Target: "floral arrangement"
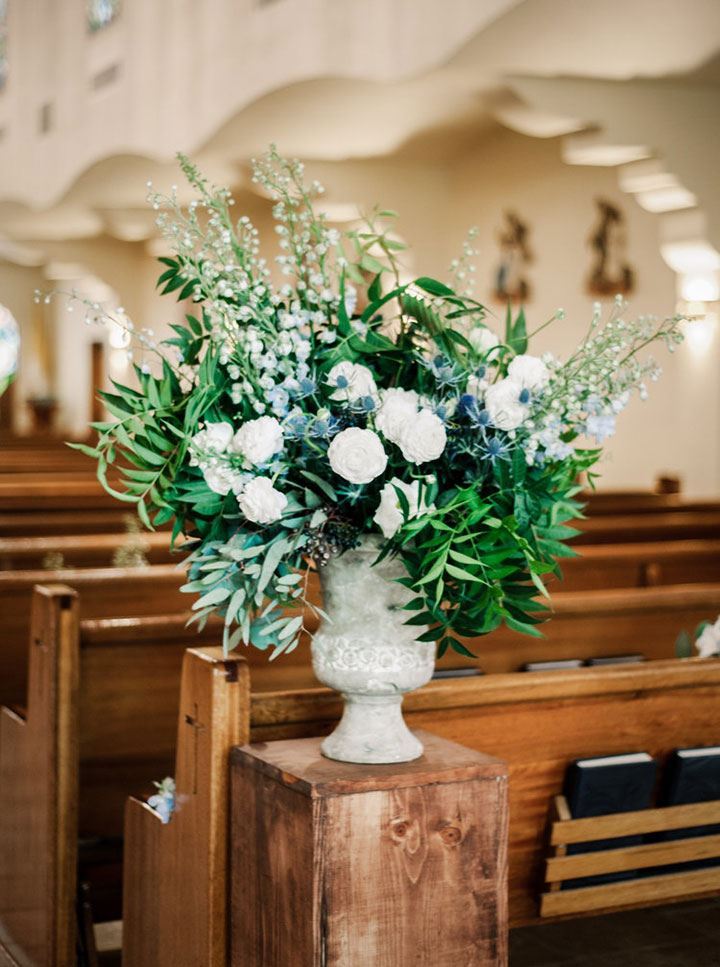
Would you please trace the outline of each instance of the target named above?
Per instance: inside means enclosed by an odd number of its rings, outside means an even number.
[[[718,616],[714,623],[710,621],[703,621],[696,628],[691,639],[690,635],[685,629],[680,632],[676,640],[676,656],[683,658],[690,657],[693,652],[693,640],[698,657],[720,657],[720,616]]]
[[[156,343],[152,330],[135,331],[121,310],[109,317],[133,332],[145,356],[134,387],[119,385],[102,397],[114,420],[93,424],[99,435],[95,447],[80,447],[97,460],[99,479],[116,498],[134,504],[147,527],[173,521],[173,533],[193,539],[186,590],[199,596],[192,606],[201,622],[215,611],[224,616],[226,649],[245,643],[278,655],[297,647],[307,610],[321,610],[308,596],[308,573],[373,532],[383,536],[380,556],[399,555],[406,569],[408,624],[429,627],[419,638],[470,655],[464,640],[486,634],[502,624],[534,636],[547,614],[545,576],[559,573],[557,559],[574,554],[564,543],[577,532],[567,523],[582,515],[578,476],[591,470],[633,392],[643,397],[659,368],[641,352],[656,339],[672,350],[680,340],[679,318],[625,320],[622,299],[604,320],[598,304],[584,339],[568,360],[530,354],[525,313],[508,311],[501,330],[488,324],[488,313],[466,288],[472,273],[472,236],[451,268],[448,283],[425,277],[403,282],[400,243],[392,234],[393,212],[374,211],[361,228],[341,235],[318,211],[321,185],[305,185],[302,165],[271,151],[254,165],[254,180],[272,198],[280,249],[275,275],[260,252],[258,233],[246,216],[233,220],[230,192],[210,186],[187,158],[180,165],[198,195],[188,208],[149,187],[149,199],[175,255],[162,259],[161,289],[197,307],[163,344]],[[111,464],[121,476],[121,485],[107,483]],[[105,317],[100,305],[87,304],[91,318]]]
[[[7,308],[0,304],[0,396],[4,393],[16,375],[19,357],[20,341],[19,329],[13,316]]]

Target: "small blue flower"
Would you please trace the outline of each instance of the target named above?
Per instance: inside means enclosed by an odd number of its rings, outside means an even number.
[[[490,425],[490,414],[485,408],[481,409],[478,399],[474,396],[470,394],[465,394],[459,398],[458,411],[463,415],[467,417],[471,425],[479,429],[484,429]]]
[[[267,399],[275,415],[281,418],[287,415],[289,402],[289,393],[280,386],[276,386],[267,392]]]
[[[368,413],[373,411],[376,407],[376,403],[372,396],[365,396],[360,398],[357,402],[358,408],[364,412]]]
[[[508,460],[508,446],[500,440],[497,436],[486,438],[484,449],[484,453],[487,459],[494,463],[498,459]]]
[[[290,439],[302,439],[305,435],[308,423],[308,419],[303,413],[295,413],[288,418],[283,427],[285,436]]]
[[[529,388],[523,388],[520,393],[518,399],[521,404],[526,405],[530,403],[531,398],[531,394]]]
[[[457,370],[453,363],[441,355],[436,355],[431,362],[425,364],[440,387],[451,386],[461,381],[465,375]]]
[[[163,824],[169,823],[171,817],[175,807],[175,782],[171,777],[167,777],[161,783],[154,783],[159,792],[148,798],[147,802],[149,806],[157,812]]]
[[[340,431],[340,422],[333,415],[326,418],[316,419],[311,428],[310,432],[313,437],[324,439],[328,439]]]
[[[614,414],[599,414],[597,415],[589,415],[586,420],[585,431],[586,434],[594,437],[598,445],[602,444],[606,439],[614,435],[616,428],[616,418]]]

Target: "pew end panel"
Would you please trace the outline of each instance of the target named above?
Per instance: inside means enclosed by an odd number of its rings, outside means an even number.
[[[36,589],[32,603],[27,710],[25,718],[6,708],[0,710],[0,931],[0,945],[15,960],[43,965],[68,964],[74,961],[77,846],[77,718],[79,675],[78,645],[79,611],[77,594],[68,587],[53,585]]]
[[[224,657],[220,647],[188,649],[183,662],[181,700],[177,722],[176,787],[176,809],[167,825],[146,803],[131,798],[126,803],[125,830],[123,964],[127,967],[180,967],[185,964],[224,967],[227,962],[227,933],[229,785],[228,759],[230,748],[249,740],[249,669],[243,657]]]

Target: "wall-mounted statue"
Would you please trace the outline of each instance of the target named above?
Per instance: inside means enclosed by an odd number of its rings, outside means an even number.
[[[593,254],[593,262],[588,281],[588,290],[591,295],[602,296],[626,295],[632,292],[635,282],[635,272],[626,259],[627,240],[625,218],[620,209],[605,199],[596,199],[598,214],[598,222],[591,235],[589,241]]]
[[[501,302],[527,302],[531,292],[530,285],[527,275],[527,268],[534,258],[528,242],[529,228],[513,211],[506,211],[504,215],[505,223],[498,236],[501,258],[495,274],[494,297]]]

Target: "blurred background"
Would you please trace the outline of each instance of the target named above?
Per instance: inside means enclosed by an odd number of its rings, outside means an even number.
[[[534,348],[562,353],[583,336],[596,300],[610,305],[618,291],[628,297],[632,314],[691,312],[685,344],[672,356],[662,354],[663,380],[625,414],[602,466],[604,488],[650,488],[659,473],[679,477],[688,497],[720,493],[720,339],[717,320],[720,274],[720,2],[714,0],[317,0],[0,0],[0,300],[20,327],[21,359],[17,379],[0,401],[0,432],[78,438],[102,412],[94,391],[130,374],[123,331],[84,325],[81,310],[69,313],[64,299],[35,303],[34,291],[74,289],[109,307],[122,306],[136,326],[150,326],[159,336],[187,307],[155,293],[163,244],[145,200],[147,180],[188,198],[173,157],[178,150],[191,154],[213,182],[231,185],[241,212],[254,219],[269,258],[277,248],[268,201],[250,180],[248,162],[273,140],[281,152],[299,157],[326,188],[322,206],[337,227],[350,228],[376,204],[398,211],[396,234],[411,247],[403,272],[445,277],[471,226],[477,226],[474,292],[502,320],[507,299],[525,304],[531,330],[562,307],[566,317],[543,332]]]

